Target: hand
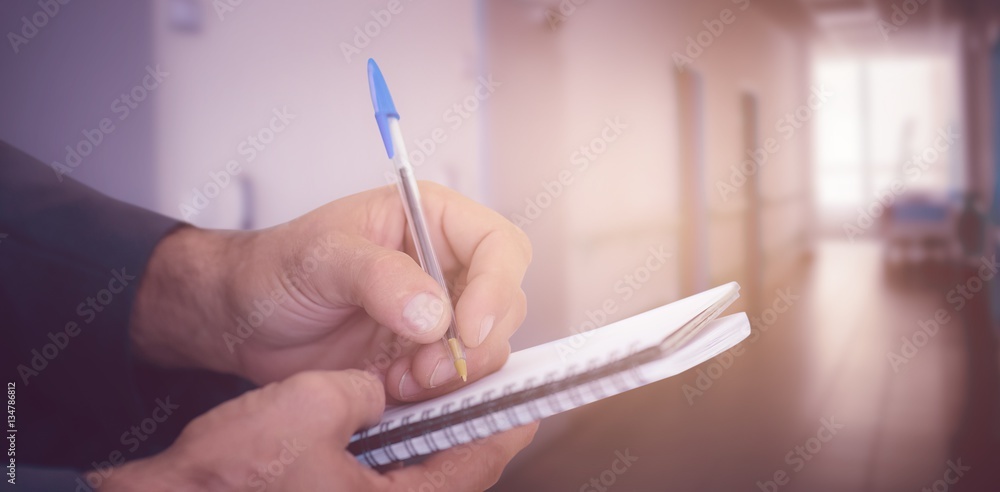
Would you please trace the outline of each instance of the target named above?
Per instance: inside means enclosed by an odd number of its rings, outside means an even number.
[[[384,187],[337,200],[289,223],[261,231],[235,233],[184,228],[172,233],[157,247],[139,291],[130,332],[139,354],[163,365],[202,367],[237,374],[261,384],[281,380],[301,370],[358,368],[371,371],[384,382],[391,399],[402,401],[425,399],[451,390],[461,384],[441,339],[448,325],[452,302],[416,262],[399,194],[394,187]],[[526,303],[520,284],[530,259],[530,245],[523,233],[500,215],[442,186],[421,182],[422,202],[437,256],[450,282],[459,333],[466,347],[470,379],[475,380],[501,367],[509,353],[508,339],[525,317]]]
[[[358,371],[312,371],[299,374],[279,383],[273,383],[223,404],[192,421],[183,431],[173,445],[159,455],[129,463],[112,471],[101,486],[101,491],[140,490],[153,492],[171,490],[268,491],[337,490],[395,491],[423,490],[429,482],[434,490],[449,491],[483,490],[495,483],[509,460],[532,439],[538,424],[521,427],[433,455],[421,464],[402,468],[382,474],[364,467],[350,454],[343,451],[355,430],[378,423],[384,407],[384,390],[380,382],[369,373]]]

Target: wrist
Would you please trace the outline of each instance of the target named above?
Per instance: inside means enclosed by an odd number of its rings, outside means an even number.
[[[185,225],[168,234],[156,247],[148,263],[137,293],[129,328],[133,349],[139,357],[151,363],[165,367],[201,368],[223,373],[236,373],[236,360],[234,355],[226,350],[221,330],[230,323],[231,266],[228,259],[236,243],[240,241],[240,233],[206,230]]]

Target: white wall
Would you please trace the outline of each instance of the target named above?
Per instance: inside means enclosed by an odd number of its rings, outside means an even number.
[[[506,83],[486,117],[491,194],[495,208],[516,221],[525,215],[530,202],[550,204],[523,227],[532,240],[536,256],[524,283],[528,298],[528,319],[512,339],[514,350],[566,336],[580,330],[632,315],[681,298],[679,264],[690,259],[680,257],[680,217],[691,212],[680,205],[681,164],[675,66],[670,55],[685,48],[685,38],[705,28],[701,22],[718,16],[721,9],[734,7],[730,1],[591,1],[578,6],[553,29],[547,21],[546,9],[558,8],[559,2],[486,0],[488,69]],[[805,44],[750,7],[693,64],[703,80],[705,193],[709,213],[696,219],[708,221],[708,276],[711,284],[746,280],[745,190],[724,202],[715,186],[744,155],[739,108],[741,92],[751,90],[759,97],[761,139],[771,136],[778,116],[804,102],[808,89],[808,62]],[[775,283],[799,261],[807,246],[809,137],[804,131],[786,143],[761,172],[764,283]],[[572,163],[578,148],[600,137],[609,117],[627,126],[583,172]],[[548,419],[535,440],[541,443],[573,428],[572,414]],[[518,457],[513,466],[533,460],[531,449]],[[649,250],[661,250],[673,255],[663,263]],[[641,288],[628,287],[629,275]],[[561,172],[570,179],[558,186]],[[733,309],[749,309],[745,302]],[[648,264],[656,271],[643,272]]]
[[[751,5],[743,12],[736,2],[652,1],[584,2],[553,28],[546,22],[545,8],[559,8],[557,2],[491,2],[490,17],[491,69],[503,71],[509,87],[525,87],[489,117],[492,172],[500,177],[491,191],[502,214],[516,217],[567,169],[573,179],[538,220],[524,226],[536,246],[535,274],[527,279],[528,290],[546,294],[528,299],[556,300],[529,304],[529,320],[515,338],[515,346],[565,336],[580,328],[610,301],[615,310],[606,321],[623,318],[680,297],[678,271],[679,253],[681,207],[676,74],[671,54],[684,51],[687,39],[705,28],[702,22],[718,18],[722,9],[729,8],[736,18],[688,68],[699,71],[704,84],[705,190],[708,206],[709,282],[747,281],[746,187],[724,201],[715,183],[729,179],[730,167],[745,159],[739,100],[745,90],[757,95],[759,103],[759,139],[778,138],[781,147],[760,171],[761,203],[762,285],[775,283],[794,266],[808,246],[810,208],[809,179],[809,131],[801,130],[787,140],[774,128],[778,119],[807,100],[809,80],[807,45]],[[582,173],[570,163],[577,148],[600,136],[607,118],[620,119],[628,128]],[[661,247],[673,257],[647,277],[641,270]],[[629,274],[644,282],[639,289],[627,287]]]
[[[160,94],[157,124],[160,210],[178,216],[181,204],[193,202],[194,190],[210,182],[210,172],[223,170],[229,160],[236,159],[255,186],[256,228],[286,221],[336,198],[388,183],[384,175],[390,168],[373,116],[367,82],[366,60],[372,56],[378,61],[391,87],[411,153],[417,149],[416,140],[427,138],[435,128],[441,128],[447,138],[417,170],[418,177],[446,182],[467,194],[481,199],[478,162],[479,111],[455,130],[444,112],[474,93],[479,73],[474,4],[401,1],[385,27],[378,26],[371,12],[387,10],[388,0],[329,2],[310,0],[274,2],[244,2],[220,17],[206,2],[158,1],[155,26],[157,57],[172,75]],[[240,187],[231,184],[200,213],[189,218],[198,225],[235,228],[241,220]],[[239,150],[242,141],[268,126],[274,108],[287,108],[296,118],[251,161]],[[171,28],[178,5],[199,9],[197,33]],[[377,34],[349,62],[342,53],[341,43],[350,43],[365,26]]]

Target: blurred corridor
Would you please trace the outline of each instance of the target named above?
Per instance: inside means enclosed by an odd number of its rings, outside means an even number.
[[[535,258],[524,282],[530,314],[511,342],[514,350],[574,334],[733,280],[742,284],[741,298],[729,311],[746,311],[755,325],[750,339],[697,370],[545,421],[535,441],[507,470],[495,490],[887,491],[1000,489],[1000,366],[997,341],[1000,303],[996,272],[1000,124],[1000,3],[990,0],[486,0],[471,2],[307,1],[227,2],[228,10],[194,0],[114,1],[94,5],[69,3],[34,37],[0,53],[0,137],[107,194],[204,227],[261,228],[284,222],[333,199],[386,184],[384,154],[372,122],[363,61],[374,56],[393,85],[418,177],[444,183],[500,212],[531,236]],[[114,105],[153,66],[169,74],[122,115]],[[13,32],[38,8],[32,1],[0,5],[0,25]],[[105,116],[117,125],[83,156],[76,148]],[[206,200],[207,186],[234,160],[244,167]],[[292,115],[261,144],[258,140],[282,113]]]
[[[841,242],[819,242],[813,259],[766,298],[784,311],[755,326],[757,330],[744,344],[745,352],[733,352],[701,366],[700,370],[594,405],[565,417],[568,432],[520,455],[517,471],[506,476],[496,490],[544,490],[556,484],[576,485],[567,490],[602,490],[587,483],[602,476],[616,458],[615,451],[626,451],[637,460],[608,490],[729,490],[864,491],[931,490],[953,463],[973,467],[958,485],[944,490],[993,490],[997,482],[997,407],[996,373],[971,378],[970,371],[996,367],[996,360],[974,341],[972,312],[987,307],[973,297],[965,313],[937,326],[934,322],[935,311],[948,308],[943,287],[894,288],[883,275],[880,248],[874,244],[851,245]],[[827,442],[819,430],[828,424],[836,430]],[[902,348],[904,337],[920,346],[911,352]],[[886,361],[889,353],[901,354],[903,362]],[[935,333],[922,338],[919,326],[927,326]],[[970,360],[970,354],[989,362]]]

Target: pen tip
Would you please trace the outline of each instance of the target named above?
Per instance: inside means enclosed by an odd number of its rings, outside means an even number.
[[[461,378],[462,378],[463,382],[467,382],[467,367],[465,359],[456,359],[454,363],[457,371]]]

